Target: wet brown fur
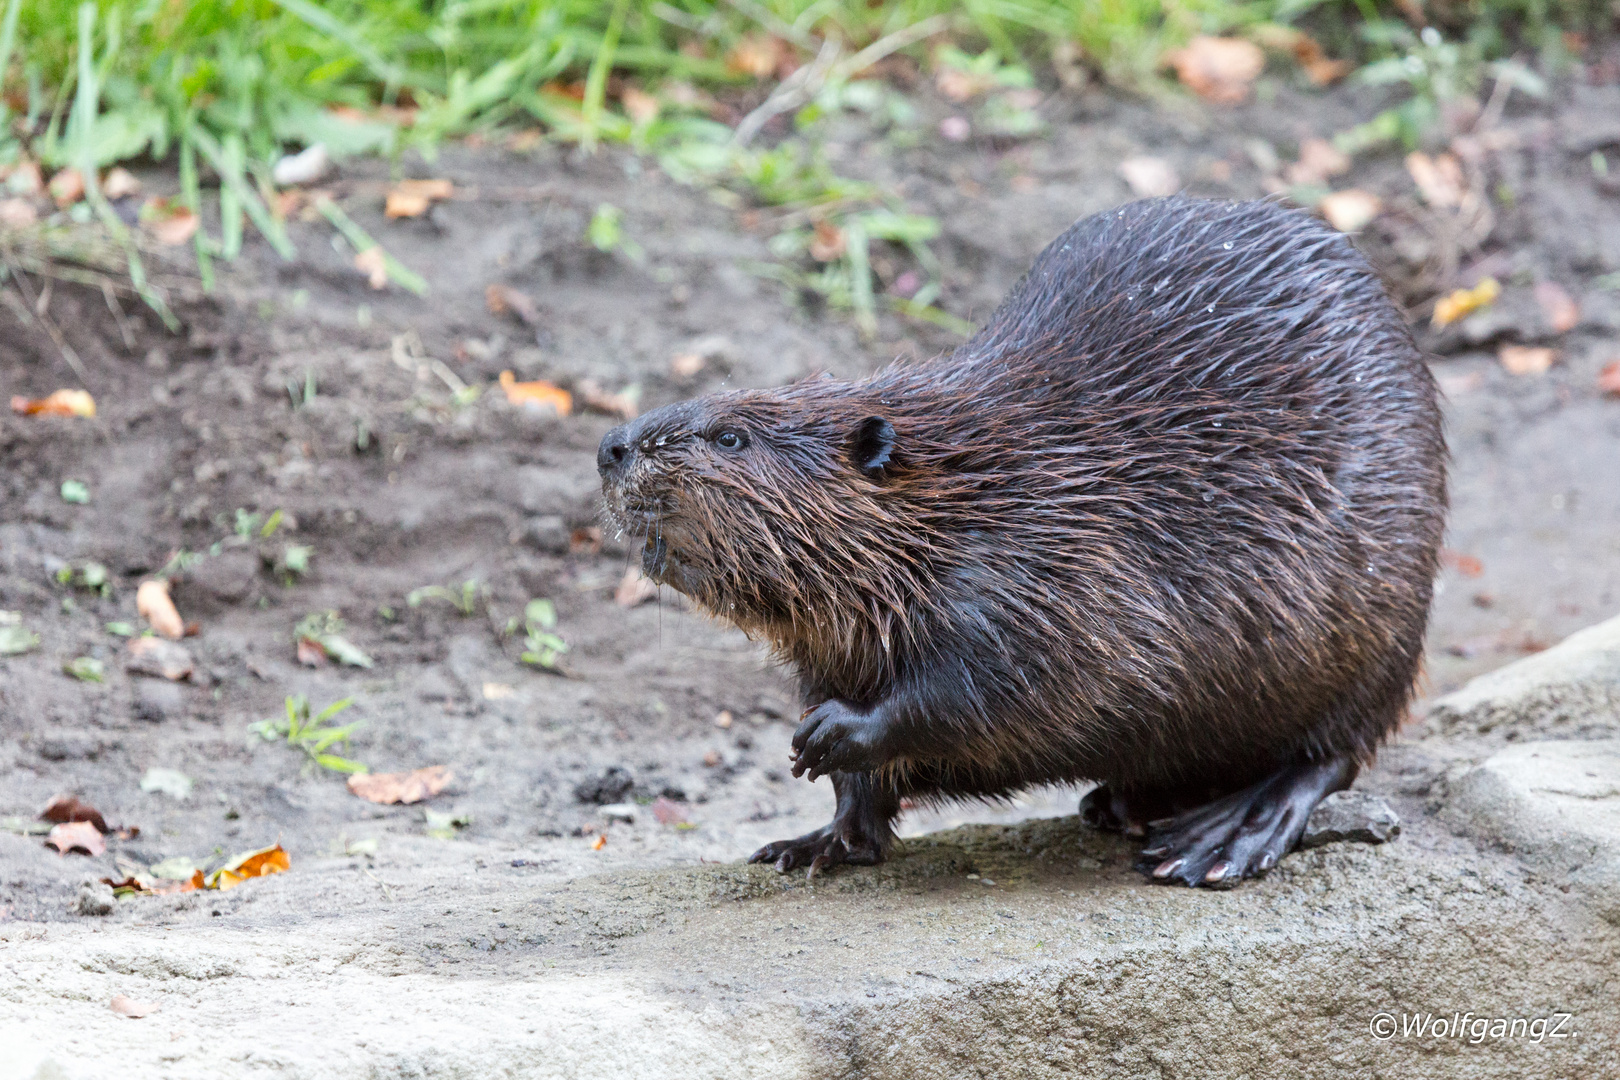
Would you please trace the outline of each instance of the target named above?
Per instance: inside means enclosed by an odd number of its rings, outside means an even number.
[[[1081,221],[1056,240],[970,343],[927,362],[893,365],[858,383],[820,377],[779,389],[721,393],[651,412],[626,429],[636,452],[625,473],[605,484],[610,520],[646,538],[647,571],[767,643],[800,677],[806,701],[903,699],[905,748],[874,778],[884,798],[996,796],[1048,781],[1103,780],[1126,792],[1229,791],[1287,764],[1344,756],[1364,763],[1402,720],[1417,670],[1446,506],[1443,442],[1433,380],[1403,321],[1350,241],[1307,216],[1267,203],[1232,204],[1179,199],[1136,203]],[[728,450],[714,440],[735,431],[744,445]]]

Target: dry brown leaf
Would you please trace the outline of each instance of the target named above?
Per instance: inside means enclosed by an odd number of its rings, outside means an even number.
[[[626,114],[636,126],[649,123],[659,115],[660,103],[655,96],[635,87],[628,86],[620,93],[620,100]]]
[[[1425,201],[1436,208],[1451,209],[1460,206],[1467,191],[1461,163],[1454,154],[1442,153],[1432,157],[1422,152],[1415,151],[1407,155],[1406,166]]]
[[[592,851],[597,851],[601,850],[606,846],[607,838],[605,834],[598,834],[590,846]]]
[[[82,801],[76,796],[63,794],[55,797],[37,814],[40,820],[54,823],[87,822],[93,824],[102,834],[111,831],[100,812]]]
[[[1181,189],[1181,180],[1174,166],[1163,158],[1139,155],[1122,160],[1117,171],[1126,182],[1133,194],[1140,198],[1165,197],[1173,195]]]
[[[1455,570],[1466,578],[1477,578],[1483,575],[1484,570],[1483,561],[1476,556],[1444,547],[1441,552],[1441,562],[1447,567]]]
[[[385,257],[381,246],[373,246],[357,253],[353,261],[355,267],[367,276],[371,288],[375,290],[385,289],[388,283],[388,276]]]
[[[290,869],[290,857],[278,843],[273,846],[239,856],[205,878],[205,887],[222,891],[231,889],[249,879],[284,872]]]
[[[180,681],[190,677],[194,673],[195,665],[189,650],[175,642],[156,637],[140,637],[131,641],[127,647],[126,670],[133,673],[161,677],[170,681]]]
[[[53,176],[47,187],[48,192],[58,207],[64,209],[79,201],[85,194],[84,176],[76,169],[68,168],[59,171]]]
[[[603,539],[601,529],[596,526],[582,526],[571,530],[569,541],[569,548],[570,554],[584,554],[593,556],[600,553]]]
[[[423,180],[411,179],[398,182],[388,191],[385,200],[385,216],[390,219],[418,217],[427,211],[434,202],[451,198],[454,190],[452,181],[445,179],[433,179]]]
[[[1620,397],[1620,357],[1607,363],[1602,369],[1598,377],[1597,384],[1599,391],[1606,395]]]
[[[0,224],[16,228],[25,228],[38,222],[38,213],[32,202],[23,198],[7,198],[0,201]]]
[[[157,1004],[141,1001],[121,994],[114,996],[110,1001],[110,1010],[119,1015],[135,1019],[142,1018],[161,1010]]]
[[[1430,324],[1437,329],[1456,321],[1479,309],[1489,305],[1500,295],[1501,287],[1495,278],[1487,277],[1470,289],[1459,289],[1439,299],[1436,303]]]
[[[606,393],[593,380],[581,380],[577,385],[576,394],[582,406],[591,411],[628,420],[634,419],[639,413],[639,395],[632,387],[613,394]]]
[[[1534,291],[1534,296],[1553,333],[1559,336],[1571,330],[1579,323],[1580,315],[1579,305],[1564,288],[1555,282],[1546,281],[1536,284]]]
[[[722,710],[716,715],[714,723],[715,726],[723,729],[727,729],[731,727],[734,721],[734,714],[729,710]]]
[[[1541,375],[1551,368],[1557,357],[1557,352],[1553,348],[1515,345],[1503,345],[1499,351],[1498,358],[1503,368],[1517,376]]]
[[[201,220],[187,207],[174,203],[168,203],[160,213],[155,213],[147,218],[146,228],[158,243],[168,246],[180,246],[190,241],[195,236]]]
[[[1264,54],[1260,47],[1249,41],[1237,38],[1201,35],[1192,39],[1186,47],[1167,53],[1166,59],[1176,71],[1178,79],[1201,98],[1219,104],[1240,104],[1247,96],[1251,85],[1264,68]]]
[[[13,396],[9,404],[14,412],[20,415],[72,416],[83,418],[93,418],[96,414],[96,404],[94,399],[86,390],[60,389],[41,399],[30,399],[20,396]]]
[[[993,76],[985,73],[963,71],[955,68],[942,67],[936,72],[935,85],[941,95],[954,102],[963,103],[994,88],[997,84]]]
[[[372,802],[382,804],[410,804],[422,801],[440,793],[454,778],[447,766],[437,765],[417,769],[407,773],[353,774],[348,778],[347,785],[351,793]]]
[[[312,639],[300,636],[296,643],[296,658],[298,663],[304,666],[313,668],[324,666],[328,661],[326,650],[317,642]]]
[[[109,200],[116,200],[137,194],[142,190],[141,181],[126,169],[119,166],[110,169],[101,181],[102,194]]]
[[[1322,185],[1331,177],[1346,173],[1352,165],[1351,158],[1327,140],[1315,137],[1306,139],[1301,143],[1299,160],[1286,167],[1284,177],[1291,185]]]
[[[685,824],[687,820],[684,808],[678,803],[663,796],[659,796],[653,803],[651,807],[651,812],[656,821],[662,824]]]
[[[785,43],[776,38],[764,33],[749,34],[739,40],[726,57],[727,67],[737,73],[747,75],[755,79],[763,79],[775,73],[784,60],[790,57],[790,49]]]
[[[486,308],[494,315],[513,315],[526,325],[533,326],[538,325],[540,316],[534,301],[524,293],[508,285],[496,283],[487,286],[485,292]]]
[[[846,252],[846,237],[842,229],[828,221],[822,220],[815,223],[813,235],[809,247],[809,254],[816,260],[822,262],[830,262],[841,257]]]
[[[64,855],[72,851],[76,850],[93,857],[103,854],[105,850],[105,844],[102,833],[91,821],[70,821],[53,826],[46,838],[46,843],[57,848],[60,854]]]
[[[567,416],[571,413],[573,405],[572,395],[548,382],[540,381],[517,382],[513,373],[509,370],[500,373],[499,382],[507,399],[511,404],[523,406],[531,405],[554,408],[560,416]]]
[[[162,578],[155,578],[142,582],[137,590],[136,603],[137,612],[158,634],[173,641],[178,641],[186,635],[186,627],[175,606],[169,592],[169,580]]]
[[[494,701],[512,699],[516,693],[515,688],[509,684],[487,681],[482,684],[482,695],[484,699]]]
[[[1348,189],[1325,196],[1318,204],[1318,209],[1331,226],[1341,232],[1349,233],[1358,231],[1378,216],[1382,209],[1381,200],[1375,195],[1360,189]]]
[[[658,594],[658,587],[656,583],[643,576],[639,568],[633,566],[627,569],[615,591],[615,602],[621,607],[632,608],[656,598]]]

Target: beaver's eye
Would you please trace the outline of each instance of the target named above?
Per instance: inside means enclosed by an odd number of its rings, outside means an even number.
[[[715,438],[715,444],[724,449],[732,450],[740,448],[744,442],[742,435],[738,432],[731,430],[726,430],[719,433]]]

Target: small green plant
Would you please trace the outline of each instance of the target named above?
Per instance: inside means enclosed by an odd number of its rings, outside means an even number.
[[[0,610],[0,657],[19,655],[32,651],[40,645],[41,639],[39,635],[30,631],[21,624],[20,612]]]
[[[292,544],[285,547],[277,564],[277,569],[281,576],[284,585],[291,585],[308,572],[313,551],[312,546]]]
[[[478,601],[488,590],[481,590],[478,579],[468,579],[461,584],[459,591],[437,585],[424,586],[411,591],[407,596],[407,605],[412,608],[417,608],[426,600],[442,600],[448,602],[464,617],[475,615]]]
[[[109,596],[111,592],[110,574],[106,566],[94,561],[86,561],[81,563],[64,566],[56,572],[55,579],[58,584],[77,588],[92,592],[103,597]]]
[[[369,655],[349,641],[344,635],[346,624],[335,610],[310,613],[296,625],[294,635],[301,660],[309,649],[317,650],[320,655],[346,665],[370,669],[373,663]],[[321,661],[316,656],[312,661],[317,664]]]
[[[337,726],[331,725],[327,722],[350,707],[354,700],[345,698],[333,703],[312,716],[310,704],[304,695],[292,695],[285,698],[285,716],[265,719],[249,725],[249,733],[267,742],[282,742],[302,752],[307,757],[307,765],[345,774],[365,773],[370,771],[365,764],[330,752],[332,747],[341,745],[347,751],[349,739],[361,722]]]
[[[83,505],[90,503],[90,491],[88,486],[85,482],[74,479],[63,480],[60,489],[60,495],[63,501],[73,504]]]
[[[93,657],[81,656],[65,662],[63,668],[65,673],[81,681],[101,683],[105,678],[105,666],[103,662]]]
[[[551,600],[542,598],[531,600],[524,609],[523,628],[526,635],[523,651],[520,658],[521,662],[549,670],[556,670],[560,657],[570,649],[567,644],[555,631],[557,617],[554,605]]]
[[[586,229],[586,238],[598,251],[611,252],[618,248],[623,241],[622,213],[617,207],[607,203],[602,203],[596,209]]]

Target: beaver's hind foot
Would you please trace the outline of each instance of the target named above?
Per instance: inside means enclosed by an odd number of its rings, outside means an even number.
[[[1297,844],[1310,813],[1326,795],[1348,787],[1358,771],[1355,763],[1343,757],[1284,767],[1262,781],[1177,816],[1149,823],[1153,839],[1143,850],[1137,868],[1159,882],[1230,889],[1245,878],[1263,875]]]
[[[833,821],[824,827],[796,838],[767,844],[749,858],[750,863],[772,862],[779,872],[786,873],[798,867],[807,866],[809,878],[824,869],[838,864],[873,865],[883,862],[893,838],[891,823],[898,811],[898,798],[888,786],[878,784],[871,773],[832,772],[831,777],[838,802]]]
[[[748,859],[752,863],[772,862],[780,873],[785,873],[802,866],[808,866],[807,877],[813,878],[819,871],[838,864],[875,865],[885,860],[882,845],[875,839],[845,834],[838,821],[794,839],[774,842],[759,849]]]

